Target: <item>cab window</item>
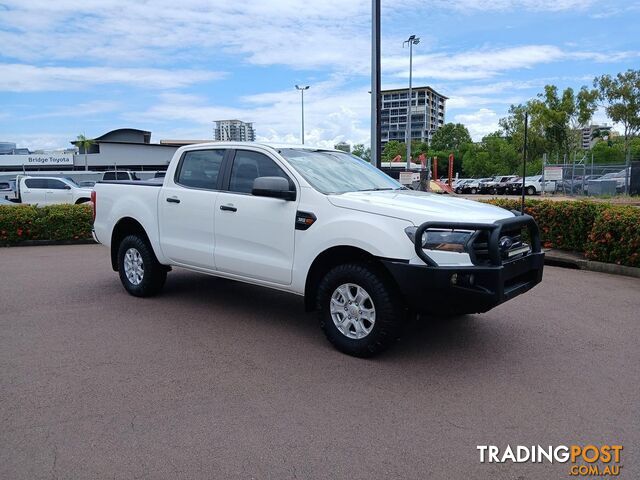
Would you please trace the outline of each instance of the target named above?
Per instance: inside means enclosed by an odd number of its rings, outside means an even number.
[[[31,178],[25,180],[25,185],[27,188],[34,189],[46,189],[47,187],[47,180],[45,179],[41,179]]]
[[[235,156],[231,170],[229,191],[233,192],[250,194],[252,192],[254,180],[258,177],[273,176],[281,177],[287,179],[293,190],[293,185],[290,179],[280,167],[271,159],[265,155],[260,153],[251,151],[237,150]]]
[[[50,189],[62,190],[65,189],[66,185],[65,183],[59,180],[52,179],[48,179],[46,180],[47,184],[47,188]]]
[[[175,181],[182,186],[205,189],[216,189],[219,175],[225,150],[196,150],[187,152],[183,157],[176,173]]]

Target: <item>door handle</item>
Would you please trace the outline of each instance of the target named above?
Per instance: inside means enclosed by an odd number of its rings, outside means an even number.
[[[167,197],[166,200],[167,202],[172,203],[180,203],[180,200],[178,198],[174,197]]]
[[[238,211],[237,210],[237,208],[233,206],[229,205],[221,205],[220,208],[220,210],[234,212]]]

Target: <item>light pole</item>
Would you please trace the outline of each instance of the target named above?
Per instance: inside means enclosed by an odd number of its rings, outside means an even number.
[[[411,35],[407,40],[403,42],[403,49],[406,43],[408,44],[410,49],[410,57],[409,80],[409,92],[407,116],[406,143],[406,147],[407,151],[406,158],[407,171],[409,171],[411,167],[411,162],[410,158],[411,152],[411,117],[412,95],[412,49],[413,45],[418,45],[421,39],[415,36],[416,35]]]
[[[310,88],[308,87],[310,86],[303,86],[295,85],[296,89],[300,91],[301,93],[301,135],[302,143],[304,146],[304,91]]]
[[[372,162],[377,168],[381,167],[380,145],[381,129],[380,115],[381,105],[381,54],[380,47],[381,39],[380,35],[381,17],[381,0],[372,0],[372,26],[371,59],[371,158]]]

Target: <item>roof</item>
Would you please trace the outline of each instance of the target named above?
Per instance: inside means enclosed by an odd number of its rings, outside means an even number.
[[[412,89],[413,91],[420,90],[430,90],[436,94],[444,99],[449,99],[449,97],[447,97],[436,91],[436,90],[429,86],[425,86],[417,87],[413,86]],[[381,90],[381,94],[389,93],[394,92],[403,92],[408,91],[408,87],[403,87],[405,88],[398,88],[386,90]]]
[[[104,142],[140,144],[150,144],[151,132],[143,130],[131,128],[121,128],[112,130],[98,137],[91,139],[93,143],[100,143]],[[78,140],[74,140],[69,143],[78,146],[79,144]]]
[[[109,139],[116,136],[120,134],[127,134],[141,135],[150,137],[152,132],[138,129],[130,128],[119,128],[121,129],[116,129],[108,132],[99,137],[92,139],[97,142],[102,141],[109,141]]]
[[[287,148],[303,149],[308,150],[317,150],[336,151],[344,153],[343,151],[330,148],[322,148],[317,146],[313,146],[298,144],[290,144],[270,142],[259,142],[227,141],[208,141],[210,142],[197,144],[198,147],[216,147],[239,148],[246,146],[250,147],[253,146],[270,148],[276,150]]]

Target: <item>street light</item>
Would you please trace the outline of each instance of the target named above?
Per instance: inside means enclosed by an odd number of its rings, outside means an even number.
[[[304,91],[310,88],[309,87],[308,85],[302,87],[298,85],[295,85],[296,89],[300,91],[301,93],[301,113],[302,111],[301,120],[301,135],[302,143],[304,146]]]
[[[411,153],[411,117],[412,95],[412,49],[413,45],[419,44],[421,38],[414,36],[416,35],[411,35],[407,40],[403,42],[403,49],[406,43],[408,44],[410,49],[410,57],[409,80],[409,94],[407,116],[406,143],[406,147],[407,151],[406,158],[407,171],[409,171],[411,167],[410,155]]]

